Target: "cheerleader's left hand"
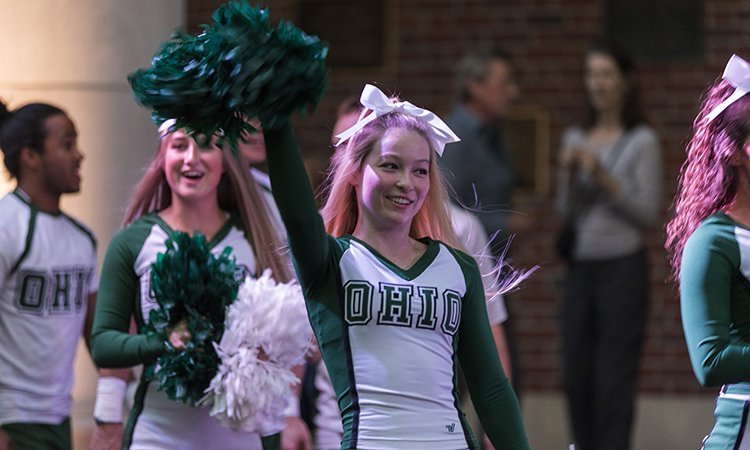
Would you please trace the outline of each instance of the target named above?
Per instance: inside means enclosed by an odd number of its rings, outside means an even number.
[[[312,450],[312,438],[309,430],[304,422],[300,417],[293,416],[286,418],[285,427],[281,435],[281,446],[282,450]]]
[[[123,427],[123,423],[101,423],[96,425],[89,446],[89,450],[118,450],[122,447]]]

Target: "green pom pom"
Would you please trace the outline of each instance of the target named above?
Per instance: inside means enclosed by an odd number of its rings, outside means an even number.
[[[327,71],[325,60],[328,50],[327,45],[314,36],[307,35],[290,23],[282,21],[275,29],[271,27],[267,10],[252,7],[245,1],[234,1],[221,6],[213,15],[213,24],[203,26],[203,32],[196,37],[177,32],[153,57],[151,67],[139,70],[128,76],[136,101],[153,110],[152,119],[159,124],[168,119],[177,119],[176,128],[184,128],[204,138],[216,135],[220,136],[220,144],[227,142],[233,150],[244,132],[255,131],[247,123],[248,119],[259,117],[266,128],[274,128],[283,124],[293,112],[307,113],[313,110],[321,100],[327,83]]]
[[[193,237],[181,232],[174,232],[166,242],[167,252],[157,255],[157,260],[151,267],[151,285],[159,308],[150,311],[148,324],[144,326],[143,332],[156,335],[168,344],[168,351],[157,360],[158,370],[146,371],[147,377],[158,380],[160,390],[164,390],[170,399],[194,405],[201,399],[218,369],[220,361],[213,344],[219,342],[224,332],[224,320],[227,306],[236,299],[240,283],[236,275],[237,269],[229,246],[217,258],[211,253],[204,236],[196,232]],[[192,337],[185,350],[178,350],[169,345],[167,330],[183,319],[187,319],[187,326]]]

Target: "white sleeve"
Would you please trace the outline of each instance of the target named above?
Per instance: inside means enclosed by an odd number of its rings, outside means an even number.
[[[99,282],[100,280],[99,275],[97,253],[97,245],[94,245],[92,251],[91,258],[93,262],[93,270],[89,281],[88,288],[88,293],[89,295],[97,293],[99,288]]]
[[[491,299],[486,303],[489,321],[491,326],[503,323],[507,320],[508,316],[507,308],[506,307],[503,296],[496,296],[495,298]]]
[[[12,244],[13,237],[5,226],[0,226],[0,283],[4,283],[14,261],[14,255],[10,254],[17,246]]]
[[[98,292],[99,284],[99,274],[97,269],[95,268],[92,273],[91,279],[89,283],[88,295],[93,294],[94,294]]]
[[[470,212],[452,206],[451,211],[454,227],[459,239],[464,245],[465,249],[476,261],[482,277],[485,292],[492,292],[497,279],[494,273],[495,265],[495,259],[489,246],[489,239],[480,221]],[[502,295],[487,300],[487,309],[490,325],[494,326],[507,320],[508,316],[507,310]]]

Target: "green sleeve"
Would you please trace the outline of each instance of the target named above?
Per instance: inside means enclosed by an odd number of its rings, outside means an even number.
[[[504,373],[492,335],[487,315],[482,281],[476,262],[470,257],[460,252],[454,252],[462,268],[467,284],[467,292],[464,300],[459,333],[458,354],[462,369],[464,373],[472,400],[483,427],[495,448],[502,449],[528,449],[529,447],[518,401],[508,379]]]
[[[326,232],[322,219],[319,214],[314,199],[314,194],[302,160],[297,142],[291,124],[288,123],[278,129],[264,131],[269,173],[273,195],[288,234],[289,245],[293,256],[300,282],[307,292],[321,279],[331,252],[331,238]]]
[[[744,302],[750,301],[747,282],[738,273],[740,258],[738,245],[731,226],[700,226],[688,240],[683,253],[680,271],[680,292],[682,320],[689,353],[694,372],[700,383],[705,386],[716,386],[729,383],[750,381],[750,345],[746,341],[747,334],[741,339],[731,339],[730,330],[732,326],[747,326],[749,317],[732,317],[732,298],[737,297]]]
[[[108,248],[103,265],[92,333],[92,356],[97,366],[105,368],[113,368],[128,367],[153,361],[165,351],[164,343],[155,336],[129,334],[130,323],[138,297],[139,281],[132,267],[137,253],[129,243],[128,234],[132,234],[126,229],[115,235]]]
[[[266,436],[262,436],[261,438],[263,450],[281,450],[281,433],[277,433],[272,435]]]

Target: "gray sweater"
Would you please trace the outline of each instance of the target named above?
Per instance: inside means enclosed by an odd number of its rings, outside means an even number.
[[[569,128],[563,133],[561,153],[575,146],[586,148],[597,154],[604,167],[619,183],[619,192],[613,197],[601,189],[593,203],[576,221],[577,239],[574,254],[574,260],[597,260],[619,257],[634,253],[643,247],[643,233],[645,229],[658,223],[662,194],[662,165],[659,141],[653,129],[645,125],[640,125],[626,132],[619,156],[612,167],[614,144],[604,147],[594,148],[589,143],[585,131],[578,127]],[[569,189],[572,181],[592,186],[594,181],[581,174],[574,180],[570,180],[571,175],[567,169],[560,167],[558,175],[557,208],[559,213],[564,216],[569,212],[577,191]]]

